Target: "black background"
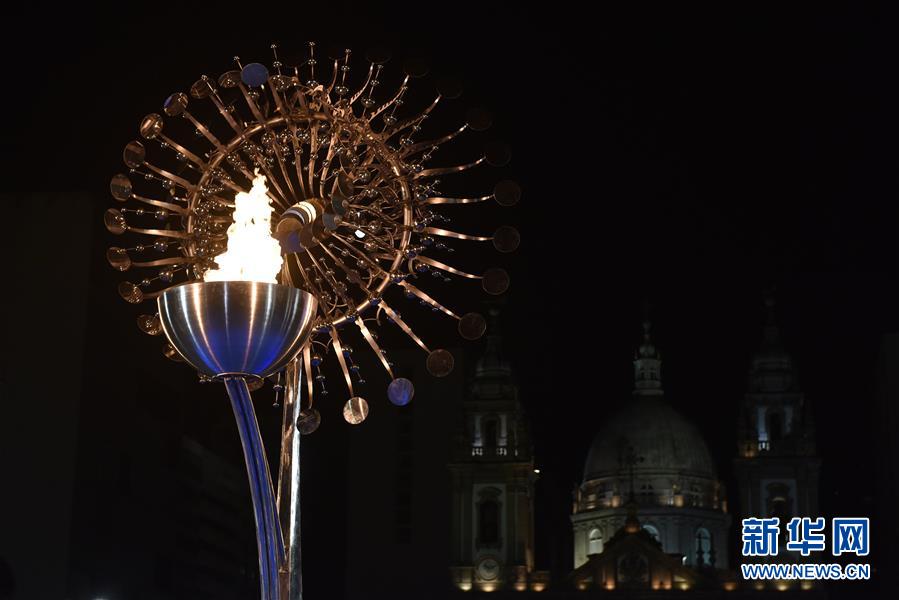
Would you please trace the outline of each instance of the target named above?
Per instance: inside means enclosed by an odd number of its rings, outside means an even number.
[[[8,192],[84,192],[94,198],[95,228],[86,368],[90,370],[82,395],[85,414],[117,428],[123,415],[110,407],[100,376],[114,338],[149,372],[174,373],[133,328],[133,311],[119,300],[103,252],[111,242],[102,224],[109,177],[121,170],[120,153],[145,113],[158,111],[169,92],[187,88],[201,73],[217,74],[231,67],[231,55],[269,62],[268,44],[276,40],[288,57],[300,55],[308,39],[359,49],[378,44],[392,48],[396,57],[427,54],[436,73],[456,73],[467,90],[446,112],[448,128],[472,105],[487,105],[496,117],[491,134],[511,144],[514,161],[502,172],[521,181],[524,196],[518,208],[490,215],[520,228],[524,241],[515,257],[495,259],[513,274],[512,300],[504,309],[504,334],[533,426],[541,478],[538,508],[538,564],[563,570],[570,563],[567,519],[569,498],[591,439],[603,419],[630,396],[632,350],[639,336],[643,300],[650,300],[668,398],[701,427],[734,497],[730,463],[735,453],[736,416],[751,354],[761,335],[763,291],[775,287],[784,342],[798,363],[803,389],[816,406],[820,453],[824,461],[821,503],[824,514],[869,515],[879,494],[871,435],[873,382],[879,335],[896,328],[896,17],[882,7],[857,3],[839,8],[779,4],[645,5],[627,14],[558,3],[531,6],[454,2],[443,5],[212,5],[197,10],[172,4],[114,6],[101,10],[39,7],[8,16],[4,53],[4,186]],[[310,498],[310,509],[325,516],[310,526],[309,541],[339,558],[343,542],[338,506]],[[189,435],[208,436],[209,391],[205,391],[177,424]],[[344,434],[324,427],[312,445],[339,456]],[[340,575],[339,563],[311,557],[313,573]],[[423,332],[450,340],[451,329],[422,320]],[[309,479],[339,485],[339,475],[321,470]],[[185,375],[177,387],[185,393],[195,380]]]

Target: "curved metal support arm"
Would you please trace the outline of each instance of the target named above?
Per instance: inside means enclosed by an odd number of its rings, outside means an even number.
[[[284,544],[273,493],[271,478],[263,444],[247,383],[243,377],[227,377],[223,380],[229,395],[237,424],[243,449],[249,480],[255,519],[260,569],[261,600],[280,600],[278,576],[280,566],[284,561]]]
[[[300,358],[290,362],[285,369],[285,381],[283,407],[282,435],[277,497],[278,511],[286,548],[286,558],[281,570],[281,592],[282,600],[302,600],[302,585],[300,531],[300,435],[295,425],[302,409],[300,389],[302,377]]]

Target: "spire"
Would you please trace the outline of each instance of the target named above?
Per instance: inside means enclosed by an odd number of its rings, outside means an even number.
[[[488,323],[485,348],[475,364],[474,375],[469,382],[470,398],[473,402],[510,402],[517,403],[518,390],[510,363],[503,354],[499,309],[495,306],[488,309]],[[507,407],[502,410],[511,409]]]
[[[651,322],[648,318],[643,321],[643,340],[638,351],[640,358],[659,358],[657,350],[652,340],[650,330],[651,332]]]
[[[781,340],[780,332],[777,322],[775,297],[773,291],[768,291],[765,295],[764,303],[766,316],[761,345],[758,351],[753,355],[750,376],[750,390],[756,392],[784,392],[796,389],[797,383],[791,356],[784,349]]]
[[[499,309],[492,306],[489,310],[489,319],[486,348],[484,353],[478,361],[476,367],[476,375],[478,378],[487,377],[507,377],[511,375],[511,369],[509,363],[502,358],[502,340],[499,315],[500,315]]]
[[[780,347],[780,333],[777,325],[775,308],[776,302],[773,291],[769,291],[765,296],[766,317],[766,321],[764,329],[764,345],[768,347]]]
[[[643,322],[643,339],[637,351],[634,362],[635,374],[635,384],[634,395],[645,396],[663,394],[661,379],[661,359],[656,347],[652,340],[651,333],[651,323],[647,315]]]

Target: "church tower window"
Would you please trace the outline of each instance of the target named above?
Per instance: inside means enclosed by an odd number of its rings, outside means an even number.
[[[460,590],[479,589],[484,591],[546,587],[546,573],[535,571],[533,511],[534,486],[539,472],[534,463],[528,423],[518,399],[518,390],[510,364],[503,356],[497,309],[492,307],[485,352],[475,365],[474,374],[463,402],[450,467],[453,488],[452,536],[450,556],[453,581]]]
[[[502,544],[501,538],[502,510],[501,499],[502,491],[494,486],[481,489],[476,507],[477,523],[477,535],[476,544],[478,548],[499,548]]]
[[[494,419],[490,419],[485,422],[484,445],[489,448],[492,449],[496,448],[497,444],[498,434],[497,421]]]
[[[603,553],[603,542],[602,535],[599,529],[594,528],[589,532],[588,541],[588,555],[593,555]]]
[[[792,508],[793,500],[790,494],[790,486],[781,482],[776,483],[772,483],[767,486],[768,493],[767,500],[768,515],[772,517],[779,517],[782,523],[788,522],[792,515]]]
[[[696,530],[696,551],[697,565],[702,566],[713,566],[713,549],[711,533],[706,528],[702,527]]]
[[[782,437],[783,425],[782,415],[776,411],[769,411],[768,416],[768,432],[770,441],[775,442],[779,441]]]
[[[818,483],[820,460],[816,455],[813,415],[806,408],[808,400],[802,393],[794,360],[782,343],[776,317],[774,298],[770,293],[765,299],[766,313],[761,344],[751,360],[747,390],[743,400],[742,411],[756,416],[756,428],[742,428],[738,446],[749,449],[756,438],[759,452],[743,452],[735,459],[735,473],[739,486],[742,517],[778,517],[781,524],[780,540],[784,541],[788,535],[784,524],[795,515],[815,515],[818,511]]]

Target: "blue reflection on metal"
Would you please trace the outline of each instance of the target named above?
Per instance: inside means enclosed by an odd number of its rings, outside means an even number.
[[[318,302],[311,294],[295,288],[268,283],[232,281],[228,282],[197,282],[174,287],[159,295],[158,304],[161,325],[169,341],[189,363],[202,373],[223,380],[229,395],[240,435],[248,474],[255,517],[260,568],[261,600],[281,600],[279,573],[281,566],[293,572],[294,565],[286,566],[284,543],[268,465],[245,376],[264,377],[281,369],[293,359],[308,339]],[[299,598],[300,588],[296,584],[286,591],[293,598]]]
[[[205,375],[241,374],[267,376],[284,367],[298,352],[308,337],[317,305],[315,298],[299,289],[274,284],[251,282],[198,282],[169,288],[159,298],[158,305],[162,327],[171,343],[187,361]]]
[[[387,392],[388,397],[391,403],[398,406],[405,406],[410,402],[414,395],[414,385],[409,379],[403,378],[396,378],[389,384]]]
[[[270,74],[266,66],[260,63],[248,63],[241,71],[241,79],[244,84],[253,87],[258,87],[266,83],[269,75]]]
[[[225,377],[224,382],[230,398],[240,436],[248,474],[256,526],[260,573],[261,599],[266,600],[280,600],[280,594],[278,578],[279,566],[284,563],[284,545],[273,492],[270,473],[249,390],[243,377]]]

